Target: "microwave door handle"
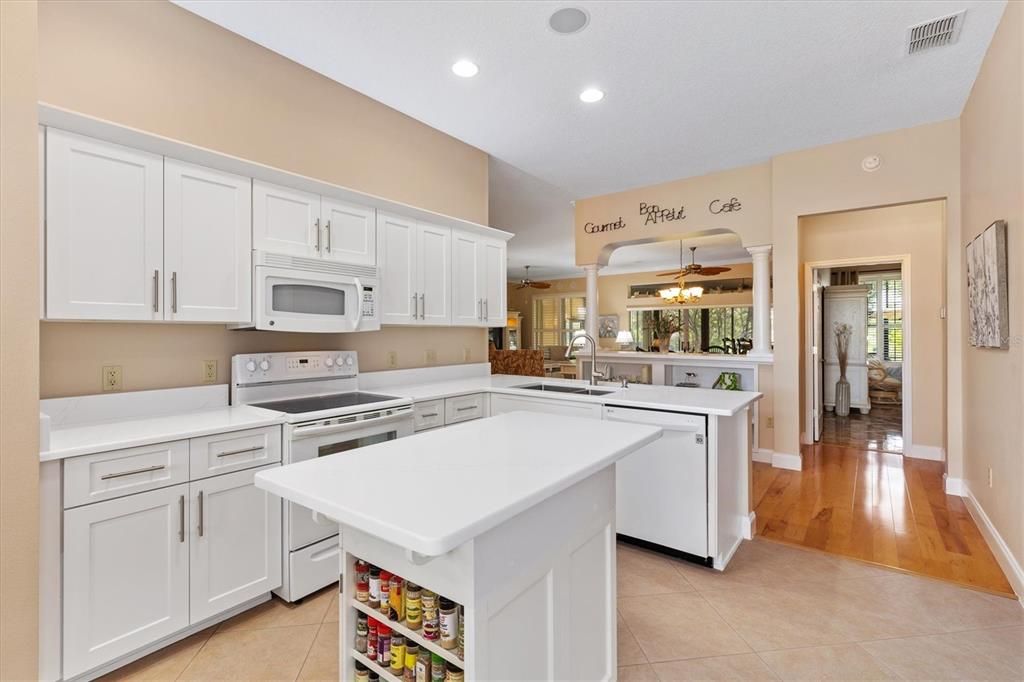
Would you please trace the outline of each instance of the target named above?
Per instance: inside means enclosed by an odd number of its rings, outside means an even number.
[[[356,302],[354,314],[354,321],[352,329],[353,332],[358,331],[361,324],[362,316],[362,305],[363,289],[359,278],[355,276],[354,281],[356,292]]]

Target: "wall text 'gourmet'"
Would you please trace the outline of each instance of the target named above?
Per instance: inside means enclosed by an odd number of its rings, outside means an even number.
[[[587,222],[584,227],[585,234],[593,234],[617,230],[625,228],[626,224],[621,216],[616,221],[602,224],[598,224]]]

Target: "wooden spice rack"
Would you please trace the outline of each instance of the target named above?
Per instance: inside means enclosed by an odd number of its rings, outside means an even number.
[[[411,629],[403,622],[393,621],[368,605],[355,599],[350,599],[349,602],[352,607],[383,624],[402,635],[408,640],[427,650],[440,656],[446,661],[451,663],[464,670],[465,666],[464,660],[455,655],[454,651],[445,649],[441,647],[438,640],[428,640],[423,636],[421,631]]]
[[[371,660],[363,654],[353,649],[351,651],[352,657],[363,665],[368,669],[376,672],[382,681],[393,682],[403,682],[402,678],[398,677],[391,673],[389,668],[386,668],[376,662]]]

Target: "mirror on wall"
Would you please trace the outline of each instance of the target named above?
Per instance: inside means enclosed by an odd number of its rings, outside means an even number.
[[[658,352],[666,341],[670,352],[705,353],[744,354],[752,347],[753,324],[752,306],[686,306],[629,310],[629,327],[639,350]]]

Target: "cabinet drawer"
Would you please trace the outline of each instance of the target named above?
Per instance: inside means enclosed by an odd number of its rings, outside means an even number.
[[[188,481],[188,442],[183,440],[111,451],[67,459],[64,463],[64,507],[68,508],[164,487]]]
[[[339,536],[334,536],[289,554],[286,559],[289,563],[289,590],[291,595],[306,595],[338,581],[342,569]]]
[[[281,430],[279,426],[261,428],[224,433],[190,439],[189,444],[190,470],[190,479],[195,480],[225,473],[257,467],[281,461]]]
[[[488,416],[488,406],[487,395],[481,393],[445,399],[445,424],[453,424]]]
[[[418,402],[414,404],[414,431],[420,431],[429,429],[445,425],[445,407],[444,400],[431,400],[433,401]]]

